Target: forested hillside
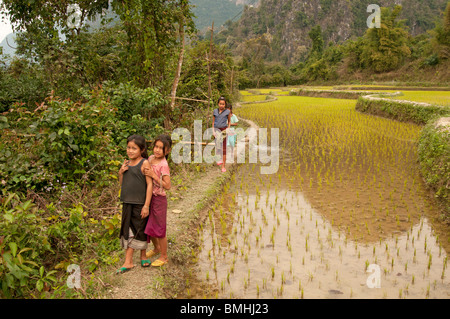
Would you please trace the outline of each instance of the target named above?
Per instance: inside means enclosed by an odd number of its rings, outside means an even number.
[[[320,25],[325,45],[329,43],[340,43],[352,37],[363,35],[367,28],[366,21],[370,14],[367,10],[368,5],[374,2],[371,0],[261,0],[259,7],[246,7],[240,20],[231,24],[226,32],[222,32],[220,41],[229,43],[231,48],[239,52],[239,45],[250,39],[254,39],[263,35],[269,39],[271,52],[267,54],[267,59],[282,61],[289,64],[295,63],[306,51],[312,44],[307,33],[315,26]],[[415,36],[433,28],[440,12],[444,11],[447,0],[436,0],[424,1],[420,0],[402,1],[394,1],[383,0],[376,3],[381,7],[392,7],[396,5],[402,5],[402,10],[399,19],[405,19],[405,25],[411,35]]]
[[[340,43],[354,36],[362,36],[367,28],[366,20],[371,13],[367,13],[367,6],[374,1],[367,0],[263,0],[257,8],[246,7],[240,20],[230,25],[227,31],[222,33],[220,38],[222,42],[228,42],[232,48],[238,50],[238,46],[246,40],[255,38],[262,35],[270,36],[270,43],[271,53],[266,57],[272,60],[280,60],[289,64],[294,63],[311,44],[308,33],[314,26],[319,25],[322,29],[325,45],[329,43]],[[432,0],[428,1],[416,0],[395,2],[384,0],[376,2],[382,7],[397,5],[402,5],[402,11],[398,19],[405,19],[405,24],[411,35],[415,36],[435,27],[436,19],[445,8],[447,0]]]
[[[364,78],[372,80],[401,69],[405,66],[405,71],[391,76],[402,81],[409,77],[421,81],[427,80],[437,82],[448,79],[446,63],[448,56],[448,25],[445,17],[446,5],[448,18],[448,1],[443,0],[423,1],[397,1],[396,6],[388,1],[380,1],[381,27],[370,29],[367,25],[367,21],[372,12],[367,12],[367,7],[371,1],[356,0],[352,1],[340,0],[336,1],[320,0],[297,1],[293,0],[262,0],[258,8],[246,7],[240,21],[226,23],[228,29],[215,36],[216,43],[226,44],[233,54],[243,72],[240,80],[242,87],[297,84],[315,81],[331,81]]]

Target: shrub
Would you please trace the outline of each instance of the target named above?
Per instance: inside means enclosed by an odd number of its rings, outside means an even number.
[[[419,139],[418,152],[422,175],[424,176],[425,181],[435,192],[435,196],[443,203],[448,217],[450,217],[450,132],[442,127],[437,127],[436,123],[439,118],[437,117],[426,125],[422,131]]]
[[[436,105],[424,105],[424,104],[407,101],[397,101],[388,99],[376,98],[359,97],[355,109],[359,111],[395,119],[401,121],[409,121],[417,124],[424,125],[431,119],[437,115],[443,116],[450,113],[450,108],[445,106],[444,107]]]
[[[108,103],[93,99],[87,103],[76,103],[72,101],[49,97],[40,107],[33,112],[29,112],[18,105],[7,114],[7,123],[9,128],[3,130],[0,140],[0,182],[8,189],[25,193],[27,189],[44,189],[50,191],[58,186],[62,186],[68,183],[95,183],[104,184],[116,177],[117,164],[113,161],[118,160],[118,150],[113,140],[113,132],[117,127],[114,108]]]
[[[45,211],[38,208],[31,200],[27,200],[14,193],[3,192],[0,197],[0,298],[22,298],[37,297],[41,294],[62,294],[66,297],[75,294],[66,287],[66,270],[67,266],[74,263],[79,265],[82,270],[91,272],[95,270],[100,263],[112,264],[118,261],[111,256],[111,251],[117,251],[119,247],[118,232],[120,228],[120,216],[116,214],[112,216],[103,216],[96,214],[90,214],[84,210],[81,203],[64,210],[56,210],[53,204],[49,204]]]

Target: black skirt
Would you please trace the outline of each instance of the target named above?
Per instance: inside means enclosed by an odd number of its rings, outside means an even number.
[[[141,212],[143,205],[137,204],[133,204],[123,203],[122,218],[120,234],[121,244],[122,248],[145,249],[147,248],[147,235],[144,233],[146,225],[147,225],[148,217],[144,218],[141,217]]]

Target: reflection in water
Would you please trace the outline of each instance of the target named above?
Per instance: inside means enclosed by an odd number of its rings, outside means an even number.
[[[270,189],[266,192],[260,190],[259,194],[240,194],[236,198],[234,219],[226,221],[217,213],[214,219],[212,214],[204,227],[202,251],[199,257],[200,277],[217,287],[219,298],[384,298],[449,298],[450,282],[444,271],[448,256],[439,245],[426,218],[422,219],[407,231],[371,244],[360,243],[349,238],[343,233],[338,231],[311,207],[300,192],[295,191]],[[366,272],[370,264],[378,265],[380,270],[380,288],[368,288],[367,280],[377,275]],[[227,214],[222,211],[222,217]]]

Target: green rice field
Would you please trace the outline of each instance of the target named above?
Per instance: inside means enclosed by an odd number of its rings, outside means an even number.
[[[233,111],[239,118],[251,120],[262,128],[279,128],[279,149],[272,147],[271,151],[279,150],[280,161],[279,170],[274,174],[260,174],[260,164],[239,164],[232,179],[208,213],[208,218],[198,230],[201,240],[198,256],[199,281],[208,288],[192,296],[198,298],[427,298],[450,298],[450,283],[447,267],[447,257],[450,250],[448,227],[440,222],[433,197],[425,186],[419,172],[416,148],[421,126],[355,112],[356,100],[287,96],[279,96],[276,101],[257,104],[244,104]],[[412,92],[405,92],[404,98],[448,99],[448,94],[430,94],[416,95]]]

